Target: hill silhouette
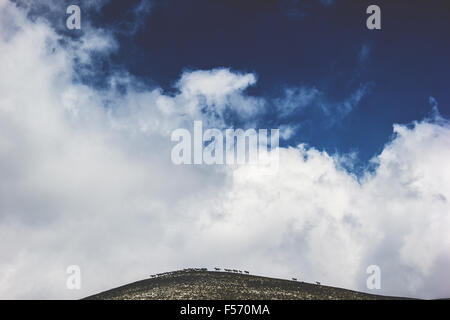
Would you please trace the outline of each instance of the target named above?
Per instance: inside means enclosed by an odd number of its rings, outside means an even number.
[[[405,298],[375,295],[317,284],[313,284],[299,281],[278,279],[240,273],[216,271],[206,271],[206,269],[189,269],[185,270],[175,271],[156,275],[151,278],[135,282],[90,296],[84,299],[109,300],[215,300],[306,300],[318,299],[323,300],[354,300],[401,299]]]

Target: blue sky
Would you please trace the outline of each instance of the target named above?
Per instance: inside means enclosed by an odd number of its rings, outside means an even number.
[[[285,123],[301,126],[289,140],[280,142],[284,145],[294,145],[303,142],[332,153],[358,152],[360,160],[364,162],[380,152],[391,136],[393,123],[406,123],[426,117],[430,112],[429,96],[434,97],[438,103],[441,114],[448,117],[450,101],[448,85],[450,46],[449,37],[450,23],[448,16],[450,5],[447,1],[377,1],[382,11],[382,30],[369,30],[365,27],[366,9],[371,1],[245,1],[185,1],[170,0],[152,2],[144,9],[139,1],[113,1],[105,5],[92,24],[116,30],[120,49],[105,66],[106,75],[119,66],[150,83],[152,81],[168,92],[174,91],[173,85],[184,70],[210,69],[223,67],[242,72],[252,72],[258,76],[257,84],[247,89],[249,95],[275,99],[283,95],[284,89],[302,86],[319,90],[322,97],[310,102],[307,107],[283,120],[278,119],[277,112],[268,112],[259,123],[260,127],[272,127]],[[347,114],[337,111],[327,115],[320,111],[318,104],[335,108],[349,99],[362,86],[365,92]],[[237,119],[229,118],[230,125],[239,125]]]

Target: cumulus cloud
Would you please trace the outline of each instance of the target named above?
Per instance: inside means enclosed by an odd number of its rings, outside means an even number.
[[[66,45],[60,44],[61,37],[46,21],[27,19],[26,10],[3,0],[0,4],[0,17],[14,17],[0,22],[0,174],[0,298],[77,298],[146,277],[152,273],[193,266],[246,268],[257,274],[280,277],[297,276],[304,281],[320,281],[325,284],[365,290],[366,266],[373,264],[380,265],[382,273],[382,293],[426,297],[450,296],[449,261],[450,239],[450,179],[449,160],[450,126],[446,120],[431,118],[408,125],[394,125],[394,135],[381,154],[373,159],[378,168],[360,178],[341,168],[339,158],[303,145],[279,149],[280,163],[278,174],[262,176],[254,167],[174,166],[170,159],[171,146],[170,133],[176,128],[190,126],[194,119],[221,128],[227,124],[227,112],[236,112],[249,124],[268,102],[263,97],[250,97],[244,89],[256,83],[255,75],[224,69],[184,72],[177,83],[177,92],[172,95],[164,94],[160,88],[148,88],[126,73],[111,77],[109,89],[97,90],[77,80],[77,57],[84,55],[84,63],[89,64],[89,41],[85,37]],[[73,264],[81,266],[82,290],[72,291],[66,288],[66,267]],[[114,38],[106,38],[102,52],[114,46]],[[125,92],[116,92],[117,82],[126,87]],[[86,43],[86,50],[71,50]]]

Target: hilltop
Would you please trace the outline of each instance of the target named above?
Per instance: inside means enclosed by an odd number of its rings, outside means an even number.
[[[204,269],[187,269],[155,275],[151,278],[132,283],[97,294],[90,296],[84,299],[103,300],[194,300],[259,300],[263,299],[274,300],[304,300],[319,299],[333,300],[390,299],[403,299],[391,297],[375,295],[322,285],[290,280],[277,279],[247,274],[217,271],[208,271]]]

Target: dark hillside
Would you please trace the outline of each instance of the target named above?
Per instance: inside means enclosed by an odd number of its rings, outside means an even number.
[[[164,273],[149,279],[139,281],[87,297],[86,299],[113,299],[136,300],[144,299],[159,300],[188,300],[192,299],[209,300],[257,300],[261,299],[282,300],[319,299],[400,299],[396,298],[374,295],[338,288],[315,284],[236,273],[224,272],[186,270]]]

